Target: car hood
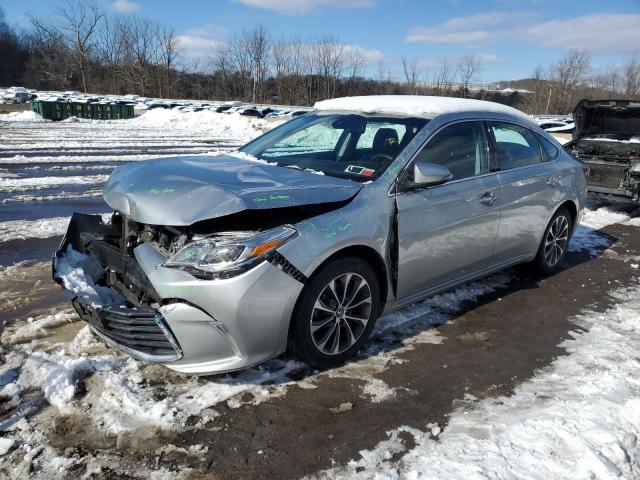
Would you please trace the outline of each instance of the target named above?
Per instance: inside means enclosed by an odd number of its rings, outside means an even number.
[[[345,201],[353,197],[363,187],[356,182],[295,169],[281,167],[234,156],[223,156],[166,158],[132,163],[117,168],[104,186],[103,195],[106,202],[110,207],[142,223],[157,225],[188,226],[199,221],[211,219],[247,210],[259,210]]]
[[[578,138],[582,138],[586,135],[617,134],[622,135],[640,135],[640,102],[636,101],[616,100],[581,100],[574,110],[573,115],[575,120],[576,132]]]

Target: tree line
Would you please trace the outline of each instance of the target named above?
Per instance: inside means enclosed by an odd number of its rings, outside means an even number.
[[[473,85],[482,70],[482,58],[472,53],[453,60],[447,58],[426,68],[418,58],[401,57],[401,79],[393,76],[388,64],[380,60],[375,66],[362,48],[345,44],[333,35],[310,38],[295,36],[278,38],[262,26],[236,33],[196,61],[182,56],[179,38],[171,26],[142,16],[106,14],[93,0],[69,0],[47,17],[30,16],[30,27],[19,32],[8,25],[0,8],[0,86],[20,85],[41,90],[72,90],[169,98],[184,98],[309,105],[318,100],[344,95],[403,94],[454,96],[492,100],[511,105],[532,113],[563,114],[569,112],[580,98],[640,98],[640,57],[634,54],[623,64],[605,71],[594,70],[587,51],[572,50],[553,65],[536,67],[531,78],[510,82],[513,90],[507,94]]]

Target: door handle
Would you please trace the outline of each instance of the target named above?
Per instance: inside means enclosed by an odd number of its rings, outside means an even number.
[[[558,185],[560,182],[560,181],[559,177],[555,176],[550,176],[546,181],[547,185],[554,187]]]
[[[491,205],[496,201],[498,197],[496,193],[492,192],[485,192],[480,198],[480,202],[484,204],[489,206]]]

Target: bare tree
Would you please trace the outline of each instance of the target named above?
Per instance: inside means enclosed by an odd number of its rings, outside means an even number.
[[[589,55],[585,50],[573,50],[570,51],[556,64],[551,67],[549,77],[552,84],[551,107],[554,112],[563,114],[568,112],[575,102],[574,94],[578,86],[584,81],[591,68]]]
[[[418,75],[417,71],[418,67],[418,60],[414,58],[413,60],[409,61],[406,57],[402,57],[403,70],[407,85],[409,86],[409,92],[413,94],[418,94],[417,89]]]
[[[465,97],[468,93],[468,88],[470,84],[477,76],[480,70],[481,65],[480,58],[476,55],[469,54],[460,58],[457,64],[457,72],[461,87],[461,96]]]
[[[246,47],[251,66],[252,86],[252,101],[255,103],[258,97],[258,89],[260,94],[260,98],[264,99],[264,91],[263,87],[268,69],[268,60],[270,46],[269,45],[270,41],[266,29],[262,26],[258,26],[249,32],[245,33],[245,39],[244,43]]]
[[[640,55],[636,52],[631,57],[622,67],[622,76],[624,80],[624,93],[627,99],[634,99],[640,97]]]
[[[73,67],[79,72],[82,90],[87,93],[87,84],[88,70],[91,60],[91,56],[96,45],[97,32],[99,24],[104,17],[95,2],[88,0],[68,0],[65,5],[56,9],[55,14],[59,24],[50,26],[42,19],[31,19],[34,26],[52,38],[56,38],[63,41],[71,53],[73,60]]]
[[[173,85],[172,77],[176,66],[176,60],[179,54],[178,42],[173,27],[169,27],[158,24],[157,36],[159,47],[159,56],[163,70],[164,70],[165,90],[167,96],[171,96],[171,89]]]
[[[352,95],[356,78],[362,74],[362,70],[367,60],[361,49],[354,47],[352,47],[345,50],[345,70],[347,74],[347,91],[348,95]]]
[[[324,98],[330,98],[334,95],[338,78],[341,76],[344,66],[344,45],[339,42],[335,37],[330,36],[326,36],[317,41],[315,47],[315,51],[319,72],[323,80],[323,85],[319,95]]]
[[[446,56],[441,62],[439,66],[434,70],[432,83],[435,95],[447,95],[450,93],[454,79],[454,72]]]

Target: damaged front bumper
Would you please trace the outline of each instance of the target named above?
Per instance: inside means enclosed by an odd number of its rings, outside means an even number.
[[[594,194],[613,196],[620,200],[636,203],[640,202],[640,163],[631,166],[627,163],[623,162],[615,162],[593,159],[583,159],[583,161],[589,168],[588,187],[588,191]]]
[[[195,278],[186,272],[164,267],[167,256],[149,243],[140,244],[128,255],[108,241],[102,233],[108,227],[98,215],[74,214],[67,232],[53,258],[53,277],[69,295],[78,314],[107,342],[135,358],[163,364],[180,372],[199,374],[217,373],[245,368],[280,354],[285,351],[289,322],[294,306],[303,284],[270,262],[264,262],[247,272],[234,278],[205,280]]]

